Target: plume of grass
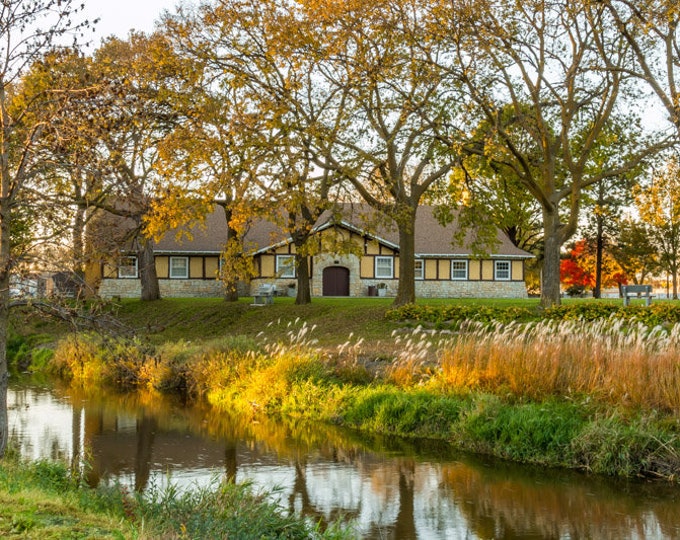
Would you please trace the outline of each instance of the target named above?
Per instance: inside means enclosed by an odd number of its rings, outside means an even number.
[[[510,324],[506,325],[496,324],[491,327],[473,326],[457,340],[450,342],[441,353],[441,378],[445,386],[455,390],[470,389],[544,400],[547,396],[571,396],[584,394],[608,403],[667,410],[680,410],[680,332],[676,326],[670,332],[658,327],[650,328],[640,323],[627,323],[614,319],[591,322],[579,320],[562,322],[546,320],[525,325]]]

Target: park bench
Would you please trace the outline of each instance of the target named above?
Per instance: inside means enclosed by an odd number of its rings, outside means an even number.
[[[273,284],[261,284],[256,291],[254,295],[254,301],[253,305],[264,305],[273,304],[273,298],[277,292],[277,287]]]
[[[628,307],[631,297],[638,298],[645,298],[646,306],[650,306],[653,297],[651,285],[623,285],[621,288],[623,299],[623,305]]]

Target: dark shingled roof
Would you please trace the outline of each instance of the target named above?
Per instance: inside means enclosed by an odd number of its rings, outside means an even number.
[[[455,221],[445,226],[441,225],[435,216],[434,207],[420,206],[416,214],[415,237],[415,252],[418,257],[432,256],[445,257],[467,256],[472,255],[473,234],[469,231],[462,242],[454,242],[457,229]],[[338,207],[337,211],[325,211],[317,221],[315,228],[320,229],[336,224],[377,239],[390,247],[398,248],[399,238],[397,227],[391,220],[377,218],[377,212],[364,204],[346,204]],[[177,230],[168,232],[156,246],[156,253],[217,253],[221,251],[226,241],[226,222],[223,208],[217,206],[213,212],[207,216],[204,224],[187,229],[193,237],[190,241],[186,236],[178,240]],[[288,241],[287,235],[270,221],[262,219],[253,223],[247,233],[245,240],[253,248],[258,251],[266,251],[271,247]],[[500,229],[497,233],[497,242],[488,249],[491,255],[518,258],[532,258],[531,254],[514,246]]]

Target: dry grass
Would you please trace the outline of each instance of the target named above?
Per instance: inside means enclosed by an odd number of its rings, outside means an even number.
[[[442,349],[440,358],[442,383],[448,387],[457,389],[466,388],[539,399],[549,396],[587,395],[607,403],[680,412],[680,326],[676,325],[670,331],[638,325],[625,325],[621,321],[607,320],[594,323],[579,321],[557,322],[545,321],[533,324],[497,326],[492,330],[479,326],[473,326],[457,340],[453,340]]]

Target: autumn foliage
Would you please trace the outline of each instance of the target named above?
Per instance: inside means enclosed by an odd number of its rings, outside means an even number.
[[[595,256],[594,249],[585,238],[574,242],[566,257],[560,261],[560,276],[562,285],[568,289],[577,288],[583,290],[592,288],[595,284]],[[603,265],[602,283],[603,287],[617,287],[621,284],[629,283],[625,273],[609,253],[605,253]]]

